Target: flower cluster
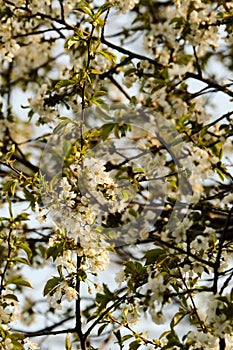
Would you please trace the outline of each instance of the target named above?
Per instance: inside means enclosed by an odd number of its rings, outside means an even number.
[[[164,63],[171,61],[171,48],[173,52],[172,55],[174,64],[178,66],[182,69],[182,65],[186,63],[182,62],[182,57],[184,60],[185,56],[180,56],[180,48],[183,46],[184,42],[189,46],[197,47],[198,53],[200,56],[204,54],[209,47],[217,49],[219,42],[219,31],[218,26],[214,25],[217,21],[218,17],[215,9],[201,1],[191,2],[193,1],[182,1],[175,7],[165,7],[157,10],[159,11],[163,11],[163,17],[167,19],[151,25],[147,41],[145,45],[148,50],[157,56],[159,56]],[[221,6],[217,11],[221,12]],[[189,70],[192,66],[188,66]]]
[[[135,5],[139,3],[139,0],[126,0],[128,1],[119,0],[118,3],[119,9],[123,12],[121,13],[126,13],[130,10],[132,10],[135,6]]]
[[[167,287],[163,277],[163,275],[159,274],[149,279],[148,284],[148,288],[151,292],[151,296],[149,304],[149,312],[151,316],[153,322],[157,324],[161,324],[165,323],[166,320],[162,310],[162,306],[165,294],[165,292],[167,289]]]
[[[73,174],[71,178],[63,177],[60,182],[60,191],[58,197],[55,191],[49,210],[51,216],[59,230],[65,230],[68,236],[78,243],[79,246],[77,251],[78,255],[86,257],[86,265],[92,271],[105,269],[109,262],[109,254],[107,250],[108,244],[105,239],[104,234],[101,233],[102,216],[106,213],[114,212],[124,207],[124,203],[122,200],[122,196],[113,179],[104,167],[105,161],[98,161],[94,158],[86,158],[82,165],[75,161],[71,166],[71,174]],[[57,265],[62,265],[71,272],[74,267],[70,257],[71,252],[66,251],[62,258],[57,259]],[[119,207],[117,206],[120,195]],[[51,244],[56,244],[56,240]]]
[[[232,321],[229,317],[229,312],[232,306],[231,303],[227,297],[225,298],[225,302],[221,300],[221,296],[219,295],[211,295],[208,300],[206,317],[206,321],[208,324],[212,329],[212,334],[216,337],[222,337],[226,334],[231,334],[232,332]]]
[[[46,107],[45,100],[49,98],[49,93],[47,84],[43,84],[38,90],[36,94],[31,98],[29,98],[30,108],[32,109],[33,113],[37,114],[39,117],[39,121],[37,122],[43,124],[53,122],[54,120],[58,115],[59,114],[56,108],[47,106]]]

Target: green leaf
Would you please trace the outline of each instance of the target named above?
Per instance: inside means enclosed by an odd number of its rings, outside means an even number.
[[[90,72],[91,73],[97,75],[101,74],[101,72],[95,69],[91,69]]]
[[[80,281],[86,282],[87,278],[87,275],[84,269],[79,268],[78,273],[78,277]]]
[[[216,143],[211,147],[212,153],[220,159],[221,159],[223,150],[223,146],[222,141],[221,143],[220,141]]]
[[[129,68],[129,69],[125,71],[125,76],[129,75],[138,71],[137,70],[136,68]]]
[[[108,288],[106,284],[103,285],[104,293],[105,294],[97,293],[96,298],[97,303],[101,305],[100,306],[99,309],[101,310],[105,308],[108,303],[109,302],[114,300],[114,293],[111,292]]]
[[[69,51],[70,49],[70,48],[79,42],[80,38],[76,36],[74,36],[70,38],[66,41],[65,45],[65,49],[66,47]]]
[[[69,118],[65,118],[67,119],[63,120],[59,123],[58,124],[54,129],[53,131],[54,133],[58,133],[59,131],[63,129],[70,123],[71,123],[71,120]]]
[[[122,344],[122,336],[120,330],[118,330],[114,332],[115,335],[117,339],[119,344]]]
[[[146,265],[150,265],[156,263],[160,256],[165,254],[165,251],[164,250],[159,248],[155,248],[155,249],[150,250],[146,252],[143,258],[147,259],[146,260]]]
[[[104,102],[104,100],[100,98],[96,98],[94,96],[91,100],[91,102],[98,106],[101,106]]]
[[[20,222],[25,221],[29,220],[29,214],[24,212],[23,212],[19,214],[13,219],[15,223],[22,223]]]
[[[133,170],[134,173],[145,173],[145,170],[139,167],[135,168]]]
[[[126,203],[129,199],[130,191],[128,190],[121,190],[121,192],[123,196],[124,201],[126,201]]]
[[[103,4],[99,9],[95,15],[94,18],[96,19],[103,13],[109,9],[114,5],[112,2],[108,2],[104,4]]]
[[[26,200],[27,200],[33,204],[33,208],[35,204],[35,198],[32,192],[28,191],[28,189],[24,188],[23,187],[23,192]]]
[[[94,93],[94,97],[105,96],[107,94],[105,90],[100,90]]]
[[[108,60],[112,62],[113,63],[115,63],[117,59],[117,56],[113,53],[109,51],[105,50],[102,50],[96,53],[104,57]]]
[[[131,334],[130,334],[123,336],[121,339],[121,341],[122,343],[127,340],[133,337],[133,335]]]
[[[136,340],[132,342],[129,344],[129,350],[137,350],[140,346],[141,344]]]
[[[28,259],[31,260],[33,253],[32,255],[32,251],[28,245],[24,243],[19,243],[21,244],[17,245],[19,248],[26,252]]]
[[[108,325],[107,323],[105,324],[104,324],[99,328],[97,333],[99,337],[100,334],[101,335],[104,330]]]
[[[142,273],[145,269],[145,267],[140,263],[136,261],[126,261],[125,264],[126,268],[125,269],[125,273],[130,274],[138,274],[139,272]]]
[[[171,330],[167,331],[161,332],[163,333],[159,336],[159,340],[160,339],[164,338],[168,336],[169,333],[170,335],[170,331]]]
[[[64,79],[66,80],[61,80],[55,85],[55,89],[59,89],[59,88],[68,86],[73,84],[73,81],[69,79]]]
[[[9,151],[6,153],[6,157],[9,161],[11,157],[15,152],[15,145],[14,143],[11,147],[10,151]]]
[[[54,277],[50,279],[49,279],[46,284],[43,291],[43,295],[45,296],[50,293],[53,294],[52,292],[55,292],[56,287],[62,282],[62,279],[59,277]]]
[[[23,286],[27,287],[32,288],[32,287],[29,281],[25,280],[19,276],[15,276],[6,282],[8,283],[6,284],[14,284],[18,286]]]
[[[180,65],[186,65],[190,62],[193,57],[192,55],[188,54],[181,53],[177,55],[177,60]]]
[[[104,124],[101,129],[102,129],[101,134],[102,140],[105,141],[108,137],[113,129],[113,128],[115,124],[113,123],[106,123],[108,124]]]
[[[65,340],[65,349],[68,350],[72,350],[71,342],[70,337],[70,336],[71,335],[67,334]]]
[[[203,127],[202,128],[199,133],[199,141],[200,141],[204,138],[206,134],[208,129],[208,125]]]
[[[9,218],[7,217],[0,217],[0,221],[9,221]]]
[[[22,333],[18,332],[15,332],[11,334],[10,337],[11,339],[15,341],[19,340],[23,340],[25,337],[26,336]]]
[[[80,29],[76,29],[75,32],[76,35],[75,36],[76,40],[81,39],[81,40],[85,40],[85,36],[82,30]]]
[[[133,217],[137,217],[138,215],[138,213],[135,209],[131,208],[129,210],[129,214],[133,216]]]
[[[186,21],[184,17],[182,16],[180,17],[176,17],[172,18],[172,21],[171,19],[170,24],[174,24],[173,23],[175,24],[175,28],[178,29],[182,28],[184,25]]]
[[[98,27],[98,26],[103,27],[105,22],[104,23],[104,19],[100,17],[96,19],[92,22],[93,26]]]
[[[86,14],[90,16],[92,18],[94,18],[94,14],[90,8],[84,5],[82,6],[80,6],[76,8],[76,10]]]
[[[170,183],[171,186],[175,189],[179,188],[177,186],[177,182],[176,181],[169,178],[168,179],[167,177],[166,182]]]
[[[182,311],[177,312],[174,316],[170,324],[171,329],[173,329],[187,314],[188,313],[184,310],[180,310]]]
[[[173,328],[171,331],[167,332],[166,337],[168,341],[167,346],[168,346],[167,349],[175,348],[177,346],[179,349],[181,344],[181,342],[180,344],[179,338],[175,332]]]
[[[215,169],[218,175],[221,180],[222,181],[226,181],[224,180],[228,179],[228,177],[226,173],[224,167],[223,169],[219,163]]]
[[[25,335],[23,333],[15,332],[16,333],[11,333],[9,336],[10,340],[11,339],[13,346],[12,350],[23,350],[25,349],[23,344],[22,343],[23,339],[25,339]]]
[[[26,259],[21,257],[17,257],[12,260],[14,262],[18,262],[26,265],[31,266],[31,263]]]
[[[4,299],[7,299],[12,300],[18,302],[18,300],[17,296],[16,296],[13,294],[6,294],[5,296],[4,294]]]
[[[166,81],[169,77],[169,72],[167,67],[165,68],[164,69],[162,75],[162,76]]]
[[[11,180],[10,180],[3,185],[2,190],[3,193],[11,193],[14,197],[16,187],[18,182],[18,180],[17,179],[13,179]]]
[[[63,241],[53,246],[50,246],[47,250],[47,258],[52,257],[53,259],[53,261],[59,256],[63,249],[65,242]]]
[[[131,278],[128,279],[128,287],[135,292],[137,288],[141,286],[147,282],[148,275],[147,268],[147,267],[136,261],[137,262],[132,261],[128,261],[124,263],[125,266],[125,270],[124,271],[126,276]]]
[[[12,350],[25,350],[24,344],[23,346],[22,343],[18,341],[13,340],[12,342],[13,346]],[[12,337],[11,335],[10,338]]]
[[[31,121],[32,118],[34,114],[34,110],[31,109],[28,113],[29,122],[30,121]]]

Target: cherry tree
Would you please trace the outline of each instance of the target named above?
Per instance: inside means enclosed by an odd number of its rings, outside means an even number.
[[[233,133],[232,108],[233,2],[226,0],[118,0],[114,1],[34,0],[0,0],[1,113],[0,118],[1,219],[0,234],[0,349],[8,350],[61,348],[66,350],[79,349],[191,349],[231,349],[233,341],[232,228],[232,137]]]

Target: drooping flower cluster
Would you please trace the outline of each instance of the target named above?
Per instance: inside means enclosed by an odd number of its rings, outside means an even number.
[[[124,208],[124,203],[122,196],[113,179],[106,171],[104,167],[104,162],[96,161],[95,158],[87,158],[81,166],[78,162],[71,165],[71,178],[63,177],[60,182],[60,188],[58,196],[55,190],[51,204],[49,208],[49,212],[58,229],[66,232],[67,237],[73,240],[78,245],[77,250],[78,255],[86,257],[86,265],[92,271],[105,269],[109,262],[109,254],[107,250],[108,244],[105,236],[101,231],[102,218],[104,214],[114,212],[119,209]],[[71,258],[67,259],[67,253],[70,257],[70,252],[66,251],[62,258],[57,259],[56,264],[61,265],[71,272],[74,267]],[[58,240],[51,238],[51,244],[56,245]],[[120,208],[116,208],[119,202]]]

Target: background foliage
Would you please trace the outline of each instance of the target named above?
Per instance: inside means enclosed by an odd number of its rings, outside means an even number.
[[[183,0],[166,1],[144,0],[93,1],[55,0],[0,0],[1,115],[0,120],[1,217],[0,230],[0,349],[49,349],[52,344],[67,350],[76,349],[231,349],[233,341],[232,264],[232,137],[233,133],[232,108],[233,1]]]

